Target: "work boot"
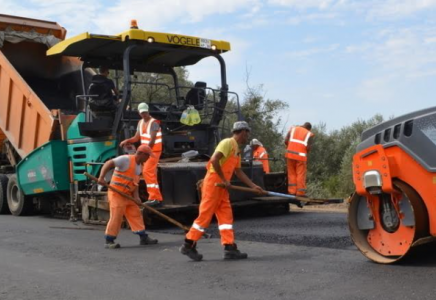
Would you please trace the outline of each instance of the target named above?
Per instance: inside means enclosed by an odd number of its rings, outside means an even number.
[[[238,250],[236,244],[226,244],[224,250],[224,259],[245,259],[248,257],[247,253],[243,253]]]
[[[157,208],[162,206],[162,201],[156,200],[149,200],[145,202],[144,203],[144,204],[154,208]]]
[[[153,239],[151,238],[146,234],[141,236],[140,237],[140,245],[148,245],[157,244],[158,242],[158,240],[157,239]]]
[[[179,249],[180,253],[184,254],[182,255],[187,255],[189,258],[195,261],[201,261],[203,257],[203,255],[198,253],[196,249],[196,243],[195,243],[192,241],[185,240],[185,242]]]
[[[114,241],[109,241],[107,240],[105,244],[105,248],[108,249],[117,249],[121,247],[119,243],[115,243]]]

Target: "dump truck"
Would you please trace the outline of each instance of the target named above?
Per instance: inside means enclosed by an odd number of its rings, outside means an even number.
[[[353,158],[353,179],[356,189],[350,200],[349,211],[349,227],[352,239],[359,250],[369,259],[377,263],[388,264],[398,262],[409,254],[413,248],[435,240],[436,234],[436,158],[434,154],[436,147],[436,107],[431,107],[395,118],[375,126],[363,132],[361,141]]]
[[[29,213],[37,203],[27,195],[33,195],[51,191],[58,192],[69,189],[69,181],[67,155],[62,138],[64,125],[60,123],[60,110],[71,111],[75,109],[73,96],[81,90],[81,63],[77,58],[61,57],[47,57],[46,50],[65,38],[66,30],[57,23],[4,15],[0,15],[0,130],[1,158],[0,179],[0,212],[11,212],[18,215]],[[48,159],[22,172],[20,167],[34,155],[36,148],[45,153]],[[43,183],[37,187],[25,187],[25,185],[38,182]],[[59,155],[53,159],[52,152],[57,151]]]
[[[97,177],[104,162],[126,152],[117,145],[124,139],[134,135],[140,117],[135,107],[145,100],[137,93],[138,87],[152,85],[166,90],[166,95],[148,101],[151,116],[160,122],[163,136],[163,152],[158,170],[159,184],[164,200],[163,212],[182,215],[190,211],[196,211],[200,200],[195,184],[206,174],[206,165],[217,143],[229,133],[232,122],[241,119],[238,95],[228,90],[226,66],[222,54],[230,50],[229,42],[189,36],[145,31],[133,26],[120,34],[108,35],[84,33],[65,40],[66,30],[57,23],[11,16],[0,15],[0,62],[0,133],[2,168],[0,172],[0,212],[19,216],[29,214],[36,210],[45,211],[58,215],[69,215],[72,220],[82,219],[89,223],[104,223],[109,218],[106,192],[85,176],[85,172]],[[185,86],[178,83],[177,68],[194,65],[206,58],[214,58],[219,62],[220,88],[210,88],[204,81]],[[97,103],[99,95],[90,93],[90,87],[96,68],[106,66],[112,73],[121,97],[114,110],[97,109],[92,103]],[[249,161],[243,164],[243,169],[256,184],[273,191],[286,190],[286,173],[264,174],[261,163]],[[278,197],[256,197],[246,192],[232,191],[230,197],[233,206],[253,206],[282,208],[287,211],[292,200]],[[191,126],[180,123],[181,117],[188,107],[194,107],[199,113],[201,123]],[[170,76],[173,85],[144,79],[145,74]],[[235,109],[228,110],[229,97],[234,99]],[[146,188],[141,188],[143,201],[147,199]],[[241,184],[234,178],[232,184]],[[186,154],[194,152],[195,158]]]

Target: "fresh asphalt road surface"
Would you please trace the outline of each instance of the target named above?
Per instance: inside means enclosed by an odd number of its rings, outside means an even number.
[[[237,241],[252,241],[268,243],[289,244],[313,247],[319,247],[341,249],[355,249],[354,245],[350,237],[346,221],[347,215],[344,213],[336,213],[307,211],[291,206],[291,210],[289,214],[259,218],[238,218],[235,222],[234,226],[235,232],[235,237]],[[219,232],[216,224],[212,224],[206,231],[215,238],[219,238]],[[155,232],[180,234],[180,230],[174,229],[160,229]]]
[[[166,299],[344,299],[434,299],[436,294],[436,247],[432,246],[401,265],[379,265],[368,261],[351,243],[346,226],[346,214],[340,213],[300,212],[296,211],[282,216],[237,220],[235,224],[239,248],[249,254],[249,259],[240,261],[223,261],[221,248],[218,238],[202,239],[199,243],[199,251],[204,254],[205,260],[201,262],[191,262],[177,251],[183,240],[183,234],[177,229],[152,230],[149,235],[159,239],[159,245],[138,246],[138,237],[125,230],[120,233],[118,240],[122,245],[121,249],[113,250],[103,249],[103,226],[91,226],[38,216],[26,217],[0,216],[0,299],[151,299],[155,300]],[[214,224],[210,231],[216,236]]]

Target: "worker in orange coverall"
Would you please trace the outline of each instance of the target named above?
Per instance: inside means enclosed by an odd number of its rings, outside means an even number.
[[[134,137],[125,140],[120,143],[120,147],[140,141],[142,145],[148,145],[152,150],[154,155],[149,158],[144,164],[143,171],[143,177],[146,183],[148,195],[148,200],[144,204],[154,207],[158,207],[162,206],[163,198],[160,191],[157,176],[157,170],[158,164],[162,151],[162,135],[161,128],[157,120],[151,117],[148,106],[145,102],[138,104],[138,111],[142,119],[138,123],[137,131]]]
[[[270,170],[268,158],[268,154],[262,143],[258,140],[257,139],[253,139],[250,143],[250,145],[253,151],[253,160],[255,161],[259,161],[262,163],[264,172],[269,174]]]
[[[108,190],[108,196],[110,211],[110,218],[106,227],[105,238],[106,239],[105,248],[112,249],[120,248],[120,244],[114,242],[117,237],[120,230],[124,215],[125,216],[131,228],[132,232],[140,236],[140,245],[158,244],[158,241],[149,237],[145,231],[145,226],[141,212],[138,206],[141,202],[138,191],[139,177],[142,171],[142,164],[146,162],[149,158],[153,156],[152,150],[146,145],[141,145],[134,155],[122,155],[106,162],[103,166],[98,179],[98,183],[105,184],[105,176],[111,169],[115,169],[111,179],[110,186],[115,189],[130,196],[134,197],[137,201],[136,203],[129,199],[120,195],[112,190]]]
[[[287,148],[285,157],[287,158],[288,186],[288,194],[295,195],[301,197],[306,197],[306,184],[307,162],[307,155],[310,149],[310,142],[314,134],[310,131],[312,127],[310,123],[306,122],[301,126],[295,126],[291,127],[285,139],[285,144]]]
[[[221,243],[224,247],[224,259],[243,259],[247,258],[247,254],[239,251],[234,241],[233,222],[233,215],[228,190],[225,188],[215,186],[218,183],[222,183],[228,188],[233,172],[245,184],[250,187],[256,189],[259,194],[263,193],[262,188],[253,183],[241,169],[241,156],[239,147],[248,142],[250,128],[245,121],[239,121],[234,123],[233,128],[233,137],[224,139],[220,142],[210,160],[207,166],[207,172],[202,185],[202,197],[199,209],[199,215],[186,235],[185,242],[180,248],[180,252],[195,261],[200,261],[203,257],[196,249],[197,242],[201,237],[206,229],[209,225],[214,214],[218,221],[218,226],[221,237]]]

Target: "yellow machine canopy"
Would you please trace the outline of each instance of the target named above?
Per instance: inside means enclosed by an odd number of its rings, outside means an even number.
[[[112,62],[110,67],[122,69],[122,63],[125,51],[131,46],[129,56],[130,64],[134,70],[152,72],[162,72],[169,67],[176,67],[193,65],[204,58],[217,55],[226,52],[230,50],[230,42],[213,40],[196,37],[165,33],[149,32],[138,29],[131,29],[120,34],[114,36],[83,33],[58,43],[47,51],[47,56],[58,55],[79,57],[93,67],[103,63]]]

